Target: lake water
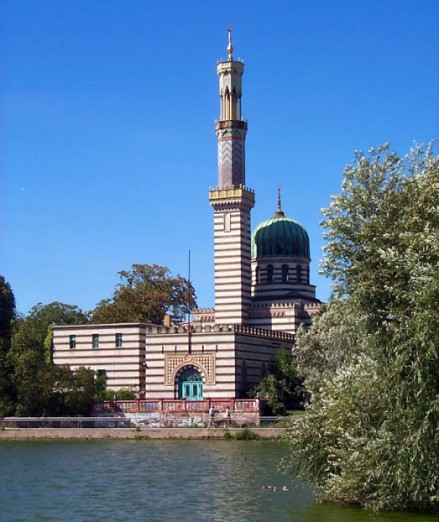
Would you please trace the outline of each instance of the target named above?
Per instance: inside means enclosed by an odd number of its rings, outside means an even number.
[[[142,521],[152,522],[175,521],[279,522],[283,521],[344,522],[360,521],[377,522],[429,522],[437,519],[432,516],[393,513],[376,516],[360,509],[316,504],[310,488],[292,481],[290,476],[275,471],[286,448],[282,443],[265,441],[213,441],[124,440],[90,441],[0,441],[0,522],[30,522],[57,521],[91,522]],[[265,485],[276,486],[277,492],[262,488]],[[289,491],[281,491],[286,485]]]

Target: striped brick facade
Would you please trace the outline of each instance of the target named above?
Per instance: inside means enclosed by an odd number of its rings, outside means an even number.
[[[214,210],[214,255],[215,265],[214,269],[215,281],[215,321],[219,324],[245,324],[247,319],[247,312],[251,299],[251,234],[250,211],[254,203],[254,193],[244,188],[239,189],[211,190],[209,196],[210,202]]]
[[[307,328],[311,327],[312,317],[318,313],[322,305],[320,302],[310,304],[306,304],[299,301],[285,301],[279,303],[273,302],[264,303],[260,302],[253,302],[249,310],[249,324],[258,328],[287,332],[295,334],[300,326]]]
[[[244,396],[247,390],[257,385],[271,358],[280,346],[292,347],[294,336],[278,332],[243,326],[216,326],[192,327],[190,352],[187,326],[173,326],[169,327],[140,324],[115,325],[54,326],[53,356],[55,364],[68,364],[73,370],[82,366],[98,372],[104,370],[107,378],[107,387],[111,389],[130,387],[141,392],[145,398],[178,399],[178,380],[182,370],[194,366],[203,376],[204,398],[218,399]],[[118,332],[123,334],[123,344],[118,349],[115,345],[115,336]],[[99,345],[93,348],[93,338],[99,334]],[[71,347],[71,336],[75,336],[75,346]]]
[[[54,338],[53,347],[53,359],[55,364],[68,365],[73,369],[84,367],[92,369],[97,373],[104,371],[111,388],[116,389],[130,387],[137,389],[143,389],[145,385],[145,369],[143,363],[145,355],[145,325],[132,323],[126,324],[58,326],[53,327]]]

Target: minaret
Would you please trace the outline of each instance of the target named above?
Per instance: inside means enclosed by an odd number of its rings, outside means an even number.
[[[231,33],[229,28],[228,39],[228,60],[218,62],[217,71],[219,78],[220,110],[220,119],[215,123],[218,145],[218,188],[210,190],[209,201],[214,210],[215,278],[215,323],[220,324],[246,324],[248,308],[251,301],[251,247],[250,212],[254,205],[254,192],[245,187],[245,141],[248,123],[241,118],[242,77],[244,70],[243,62],[234,60]]]

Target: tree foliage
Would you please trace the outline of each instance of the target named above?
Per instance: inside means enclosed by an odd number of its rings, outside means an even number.
[[[323,307],[319,315],[314,318],[311,332],[300,328],[297,334],[297,347],[294,351],[297,363],[298,374],[306,380],[306,389],[314,398],[320,395],[320,389],[324,381],[332,378],[339,368],[345,366],[356,359],[364,350],[361,333],[361,317],[353,313],[348,300],[342,299],[332,301]]]
[[[0,275],[0,339],[9,338],[12,330],[12,321],[16,318],[16,314],[15,297],[10,285],[5,280],[4,276]]]
[[[89,415],[95,401],[103,395],[104,389],[96,379],[93,370],[87,368],[81,367],[73,371],[67,366],[52,366],[52,389],[49,398],[47,410],[51,415],[68,415],[72,416],[81,415],[85,416]]]
[[[437,333],[439,329],[439,318],[437,312],[439,274],[438,235],[439,226],[438,201],[439,160],[430,148],[415,148],[407,158],[401,158],[385,146],[368,154],[357,153],[354,164],[346,167],[341,194],[332,198],[330,207],[324,210],[327,245],[323,265],[325,273],[333,279],[335,299],[323,311],[310,332],[299,335],[297,350],[298,364],[311,395],[310,407],[313,414],[296,421],[289,429],[291,451],[285,465],[315,482],[321,497],[327,500],[365,505],[377,509],[434,509],[438,498],[437,466],[438,378]]]
[[[11,369],[7,358],[11,347],[13,322],[16,317],[16,313],[15,298],[12,289],[3,276],[0,276],[0,416],[7,415],[13,407],[14,395],[14,389],[11,380]]]
[[[43,411],[54,414],[60,412],[60,406],[57,397],[61,388],[65,390],[72,390],[72,382],[75,378],[73,372],[69,368],[62,369],[54,365],[51,360],[51,325],[56,324],[84,324],[87,320],[86,315],[75,306],[56,302],[46,305],[38,304],[32,308],[28,316],[15,322],[11,348],[8,353],[7,360],[10,371],[10,376],[14,390],[14,413],[18,415],[41,415]],[[77,379],[81,380],[83,376],[80,371]],[[78,386],[84,388],[84,384],[79,382]],[[65,383],[61,378],[65,378]]]
[[[158,324],[163,322],[165,314],[169,314],[174,322],[180,322],[191,308],[195,307],[195,290],[189,281],[179,275],[175,277],[171,276],[169,269],[158,265],[150,265],[134,264],[130,271],[119,271],[121,282],[116,288],[112,299],[101,301],[94,311],[91,322],[97,324],[101,323],[140,322]]]
[[[286,415],[288,409],[301,407],[303,402],[302,384],[303,380],[298,375],[296,359],[293,356],[291,350],[281,347],[272,358],[267,369],[267,373],[261,380],[256,390],[257,395],[262,398],[267,400],[267,405],[270,413],[277,415]]]

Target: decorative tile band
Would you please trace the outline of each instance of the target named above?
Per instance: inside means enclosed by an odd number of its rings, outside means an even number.
[[[245,142],[241,140],[231,139],[218,141],[218,157],[219,183],[220,187],[229,187],[243,185],[245,184],[245,169],[244,150]]]
[[[180,354],[182,355],[174,354],[165,354],[165,385],[173,386],[175,383],[175,379],[178,372],[182,367],[192,365],[199,369],[204,376],[206,385],[215,385],[216,381],[215,370],[216,359],[214,353],[210,354]]]

